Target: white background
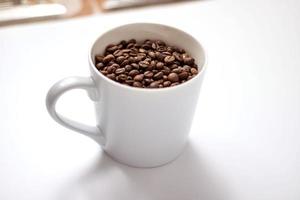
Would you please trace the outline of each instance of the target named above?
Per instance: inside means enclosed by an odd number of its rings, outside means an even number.
[[[62,22],[42,23],[2,28],[0,30],[0,199],[7,200],[94,200],[98,199],[113,200],[200,200],[300,200],[300,2],[296,0],[267,0],[235,1],[207,0],[173,5],[118,12]],[[199,102],[190,136],[190,142],[183,154],[175,161],[163,167],[151,169],[141,169],[131,168],[117,163],[103,154],[99,146],[90,139],[66,129],[55,123],[47,114],[44,101],[48,89],[56,81],[67,76],[77,75],[88,76],[87,49],[95,37],[114,26],[130,22],[159,22],[175,26],[193,34],[206,48],[209,58],[208,68],[201,92]],[[79,120],[93,123],[93,107],[83,91],[74,91],[64,96],[59,103],[59,110]]]

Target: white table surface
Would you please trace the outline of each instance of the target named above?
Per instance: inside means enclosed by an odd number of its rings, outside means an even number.
[[[125,11],[61,22],[41,23],[2,28],[0,32],[0,200],[121,200],[300,200],[300,11],[300,1],[294,0],[281,1],[277,0],[226,1],[210,0],[167,6],[138,9],[133,12]],[[74,75],[88,76],[87,51],[89,45],[97,35],[117,25],[136,21],[165,23],[184,29],[197,37],[206,47],[209,57],[209,63],[187,148],[177,160],[163,167],[151,169],[141,169],[131,168],[117,163],[106,156],[97,144],[90,139],[66,129],[55,123],[47,114],[44,101],[47,90],[56,81],[64,77]],[[75,91],[65,95],[58,105],[61,111],[79,120],[93,122],[93,106],[83,91]]]

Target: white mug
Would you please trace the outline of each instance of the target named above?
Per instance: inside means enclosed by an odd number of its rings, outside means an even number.
[[[121,26],[113,29],[103,34],[95,41],[90,50],[88,59],[90,67],[91,77],[71,77],[63,79],[52,86],[47,95],[46,102],[47,108],[49,113],[55,121],[68,128],[90,137],[100,144],[106,153],[115,160],[128,165],[138,167],[153,167],[165,164],[175,159],[181,152],[184,148],[186,144],[198,98],[199,90],[203,79],[206,60],[203,48],[195,38],[185,32],[169,26],[159,24],[145,23],[135,23]],[[199,73],[195,77],[188,81],[179,85],[167,88],[159,88],[155,89],[139,88],[123,85],[107,78],[95,68],[94,56],[104,52],[105,47],[109,44],[118,42],[122,40],[128,40],[133,38],[139,41],[146,39],[158,39],[164,41],[168,44],[184,49],[194,58],[199,69]],[[95,106],[97,123],[96,126],[90,126],[68,119],[56,112],[55,105],[59,97],[64,93],[70,90],[79,88],[86,90]]]

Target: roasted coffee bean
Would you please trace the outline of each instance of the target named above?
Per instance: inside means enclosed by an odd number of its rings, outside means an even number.
[[[132,69],[129,73],[129,76],[134,77],[139,74],[139,71],[135,69],[133,71]]]
[[[175,61],[175,57],[173,56],[166,56],[164,59],[165,63],[170,64],[171,64]]]
[[[97,54],[94,59],[96,68],[104,75],[113,80],[125,85],[142,88],[159,88],[175,86],[191,79],[198,74],[198,67],[193,58],[184,50],[174,46],[170,46],[159,40],[153,41],[148,39],[138,43],[134,38],[128,41],[123,40],[118,43],[108,45],[103,54]]]
[[[153,51],[149,51],[148,54],[152,59],[155,59],[156,56],[154,52]]]
[[[174,83],[173,84],[172,82],[171,87],[174,86],[178,85],[180,83],[176,82]]]
[[[176,59],[177,60],[180,62],[182,62],[182,55],[177,52],[173,52],[173,55]]]
[[[98,70],[102,70],[103,69],[105,65],[101,62],[97,64],[96,67]]]
[[[118,49],[119,50],[117,50],[112,54],[116,57],[118,57],[122,55],[123,53],[123,51]]]
[[[133,43],[128,43],[126,48],[128,48],[129,49],[134,47],[136,45]]]
[[[156,50],[157,46],[156,43],[152,43],[151,48],[152,46],[152,49]]]
[[[125,69],[127,72],[131,71],[133,67],[131,65],[127,65],[126,64]]]
[[[127,75],[123,74],[120,74],[117,78],[119,79],[117,80],[124,81],[127,79]]]
[[[127,85],[132,85],[134,82],[134,80],[125,80],[125,83],[129,84]]]
[[[100,55],[96,55],[95,58],[96,63],[101,62],[103,62],[103,59],[104,57]]]
[[[151,64],[149,62],[145,61],[140,61],[139,63],[140,64],[138,65],[144,69],[149,68],[147,67]]]
[[[135,87],[142,87],[143,86],[142,83],[135,81],[133,83],[134,88]]]
[[[164,64],[162,62],[158,62],[156,65],[156,69],[161,70],[159,69],[163,69]]]
[[[107,51],[112,53],[118,49],[118,47],[119,46],[115,45],[113,46],[112,46],[106,49],[106,51]]]
[[[187,65],[184,65],[183,68],[184,71],[189,72],[190,72],[191,67]]]
[[[157,52],[155,53],[157,60],[162,61],[164,60],[165,56],[161,53],[159,52]]]
[[[154,80],[157,80],[162,78],[164,74],[162,73],[164,72],[159,71],[161,72],[156,73],[153,77]]]
[[[135,45],[136,41],[135,39],[131,39],[127,42],[130,43],[134,43]]]
[[[148,85],[152,83],[153,81],[153,79],[147,78],[146,78],[143,80],[146,85]]]
[[[150,71],[146,71],[144,74],[145,77],[148,78],[152,78],[153,77],[153,73]]]
[[[178,75],[175,73],[173,72],[168,75],[168,80],[172,82],[173,83],[178,81],[179,79]]]
[[[189,73],[185,71],[181,72],[178,76],[180,80],[184,80],[187,79],[188,75],[189,77]]]
[[[142,82],[141,81],[143,80],[144,76],[143,74],[139,74],[135,76],[134,77],[134,81]]]
[[[124,56],[120,56],[115,59],[117,63],[121,64],[126,58]]]
[[[183,59],[184,64],[189,65],[193,64],[194,63],[194,59],[191,57],[184,54]]]
[[[158,88],[159,84],[159,82],[155,81],[153,82],[148,86],[151,88]]]
[[[135,69],[139,69],[139,65],[136,63],[131,63],[131,66]]]
[[[120,75],[118,74],[123,74],[125,72],[125,68],[119,68],[115,70],[115,74]]]
[[[183,71],[178,68],[176,68],[171,71],[178,74],[182,72]]]
[[[193,75],[196,75],[198,73],[197,69],[193,68],[190,69],[192,70],[190,70]]]
[[[165,46],[166,45],[165,42],[164,42],[160,40],[156,40],[156,44],[158,44],[160,46]]]
[[[107,77],[112,80],[115,80],[116,76],[115,74],[108,74]]]
[[[163,84],[164,87],[167,87],[171,85],[171,82],[169,81],[164,81]]]
[[[169,67],[165,66],[164,65],[162,72],[165,74],[163,75],[168,75],[171,71]]]
[[[105,70],[101,70],[100,72],[105,75],[107,75],[109,73]]]
[[[117,68],[114,64],[112,65],[106,68],[108,69],[106,71],[110,74],[116,71]],[[116,63],[116,65],[117,65],[117,64]]]
[[[115,57],[111,54],[109,54],[103,58],[103,62],[105,63],[109,63],[111,61],[115,59]]]
[[[129,64],[130,64],[130,61],[129,60],[125,60],[120,64],[123,68],[124,67]]]
[[[130,57],[129,56],[128,61],[131,63],[135,62],[135,58],[134,57]]]

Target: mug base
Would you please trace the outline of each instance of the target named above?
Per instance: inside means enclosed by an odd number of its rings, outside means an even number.
[[[184,147],[175,155],[177,156],[171,157],[173,158],[167,160],[163,162],[157,163],[150,165],[146,165],[134,163],[129,163],[114,157],[108,152],[103,149],[103,150],[107,156],[108,156],[113,160],[119,163],[130,167],[137,168],[154,168],[163,166],[171,163],[177,159],[182,153],[185,149],[186,145],[184,145]]]

